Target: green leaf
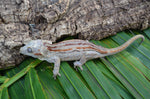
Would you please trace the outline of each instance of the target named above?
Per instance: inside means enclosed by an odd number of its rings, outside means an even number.
[[[89,61],[85,64],[94,77],[97,82],[98,84],[99,82],[99,86],[103,87],[102,88],[110,98],[117,98],[117,99],[121,98],[114,87],[113,87],[109,81],[99,70],[93,62]]]
[[[150,39],[150,28],[146,29],[145,28],[144,32],[149,39]]]
[[[1,99],[9,98],[14,99],[34,99],[38,98],[43,99],[52,99],[50,98],[60,99],[64,98],[66,99],[70,98],[77,99],[83,98],[84,99],[102,98],[106,99],[113,98],[117,99],[122,98],[127,99],[142,98],[149,99],[150,95],[150,45],[149,47],[150,42],[149,37],[150,29],[142,31],[135,31],[128,30],[130,31],[121,32],[114,36],[100,41],[96,41],[92,40],[94,44],[109,48],[117,47],[121,45],[136,34],[143,33],[145,37],[145,41],[140,45],[139,44],[140,40],[137,40],[132,44],[125,50],[119,53],[99,59],[94,59],[87,62],[83,65],[83,72],[78,68],[77,72],[73,67],[72,62],[61,62],[61,67],[60,71],[61,77],[57,77],[56,81],[53,78],[53,65],[45,61],[41,63],[41,61],[33,58],[29,57],[23,61],[20,65],[14,68],[8,70],[2,71],[0,78],[0,82],[2,83],[0,87],[0,95]]]
[[[84,65],[83,67],[83,71],[80,72],[88,84],[89,86],[92,90],[96,97],[97,98],[106,98],[106,99],[110,97],[105,93],[105,92],[98,82],[94,77],[96,75],[92,75],[92,74],[87,67],[87,66]]]
[[[2,83],[8,78],[6,76],[0,76],[0,83]]]
[[[33,68],[31,68],[25,78],[25,93],[26,99],[46,99],[45,91],[44,91],[40,82],[38,76],[36,72]]]
[[[136,48],[134,44],[130,46],[126,49],[126,50],[133,55],[139,59],[143,64],[149,68],[150,68],[150,64],[149,63],[150,59],[149,54],[148,54],[144,51],[144,54],[143,51],[139,48],[141,48],[145,49],[144,48],[141,44],[138,48],[136,45]],[[127,35],[123,32],[119,34],[112,39],[114,40],[120,45],[124,43],[125,41],[126,39],[126,41],[130,38],[132,38],[128,35]]]
[[[63,79],[61,78],[63,77],[59,77],[60,82],[63,80],[65,80],[62,82],[66,83],[67,82],[71,84],[72,86],[72,90],[73,88],[75,92],[76,90],[76,92],[80,98],[82,98],[87,99],[87,98],[91,99],[95,98],[91,92],[90,91],[80,79],[76,74],[72,68],[70,68],[70,67],[66,62],[62,62],[61,67],[61,72],[60,72],[62,75],[62,71],[63,72],[66,80]],[[65,93],[71,98],[76,98],[71,96],[70,95],[70,91],[69,93]],[[66,88],[68,87],[63,87]]]
[[[9,99],[8,91],[6,87],[4,87],[0,93],[0,99]]]
[[[30,69],[30,68],[35,66],[41,62],[38,60],[35,61],[34,59],[29,59],[27,60],[26,60],[20,64],[20,66],[10,70],[6,71],[5,77],[6,76],[7,76],[10,78],[0,86],[0,90],[4,88],[5,87],[9,87],[8,89],[10,97],[12,98],[10,99],[20,99],[21,96],[23,98],[21,99],[25,98],[24,89],[24,81],[23,77],[21,80],[20,78],[24,76]],[[19,70],[24,69],[21,71]],[[28,67],[25,67],[26,66]]]
[[[53,98],[60,99],[64,98],[66,99],[67,97],[63,89],[59,83],[58,79],[56,80],[54,80],[52,72],[52,67],[51,69],[49,65],[52,65],[46,62],[43,62],[37,69],[37,71],[40,81],[41,82],[46,94],[48,98],[48,99]]]
[[[136,69],[133,68],[137,68],[136,66],[137,66],[140,64],[136,64],[134,63],[135,65],[134,65],[135,67],[132,68],[132,65],[130,64],[134,64],[131,62],[135,62],[134,61],[130,62],[129,61],[132,60],[132,57],[130,57],[128,61],[127,59],[128,59],[128,56],[130,56],[132,55],[128,55],[127,54],[127,53],[125,54],[125,52],[125,51],[121,52],[121,53],[108,57],[107,59],[114,65],[115,69],[116,69],[120,72],[118,73],[122,73],[120,75],[124,77],[124,79],[126,79],[129,85],[129,83],[132,83],[128,86],[127,84],[126,86],[131,93],[134,94],[135,97],[139,97],[139,96],[143,97],[147,98],[145,97],[150,97],[149,91],[150,87],[148,86],[150,86],[148,82],[145,77],[141,74]],[[120,55],[122,53],[124,52],[125,56],[123,59],[121,55],[121,57],[117,57],[117,55]],[[115,44],[110,44],[113,42],[111,41],[110,43],[110,40],[106,42],[109,44],[113,45]],[[131,88],[131,86],[133,87],[135,88]],[[124,60],[124,61],[121,60],[125,59]],[[125,34],[124,37],[125,39]],[[119,33],[118,35],[120,35]],[[115,55],[116,57],[114,57]],[[123,61],[123,65],[122,63]]]

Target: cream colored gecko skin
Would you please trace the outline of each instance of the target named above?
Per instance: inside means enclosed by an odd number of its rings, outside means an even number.
[[[68,40],[53,44],[52,43],[51,41],[43,40],[33,40],[28,43],[23,47],[21,47],[20,52],[21,53],[25,55],[31,56],[35,58],[37,58],[41,60],[45,60],[51,63],[54,63],[53,78],[54,76],[55,80],[57,75],[61,76],[59,72],[60,66],[60,62],[63,61],[71,61],[76,60],[74,63],[74,68],[79,67],[80,67],[81,70],[83,70],[82,66],[86,61],[91,59],[103,57],[115,54],[125,49],[133,42],[137,39],[140,38],[141,38],[143,42],[144,38],[144,36],[142,35],[137,35],[133,37],[132,38],[122,45],[116,48],[110,48],[112,49],[105,48],[101,46],[96,45],[85,40],[77,40],[79,39]]]

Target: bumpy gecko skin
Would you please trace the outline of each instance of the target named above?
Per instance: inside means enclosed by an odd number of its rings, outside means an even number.
[[[37,58],[41,60],[45,60],[51,63],[54,63],[53,76],[56,80],[56,76],[58,75],[61,76],[59,72],[60,66],[60,62],[63,61],[71,61],[76,60],[74,63],[74,68],[79,67],[80,67],[81,70],[83,70],[82,66],[86,61],[91,59],[103,57],[115,54],[125,49],[133,42],[137,39],[140,38],[141,38],[143,42],[144,38],[144,36],[142,35],[137,35],[133,37],[132,38],[122,45],[116,48],[112,48],[112,49],[105,48],[101,46],[99,46],[84,40],[72,39],[74,40],[68,40],[53,44],[52,43],[51,41],[43,40],[33,40],[28,43],[23,47],[21,47],[20,52],[21,53],[25,55],[31,56],[35,58]]]

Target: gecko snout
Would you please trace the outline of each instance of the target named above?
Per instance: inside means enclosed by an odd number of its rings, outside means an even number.
[[[19,51],[19,53],[23,54],[23,47],[21,47]]]

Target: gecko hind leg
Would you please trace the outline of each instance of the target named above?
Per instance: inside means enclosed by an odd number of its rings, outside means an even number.
[[[83,54],[79,61],[75,61],[74,64],[74,68],[78,67],[82,70],[83,70],[82,65],[87,61],[91,59],[96,59],[94,58],[102,57],[102,54],[99,53],[95,51],[89,51],[85,53],[83,53]]]
[[[85,55],[83,55],[79,61],[75,61],[74,63],[74,67],[77,71],[77,67],[79,67],[82,71],[83,69],[82,65],[87,61]]]

